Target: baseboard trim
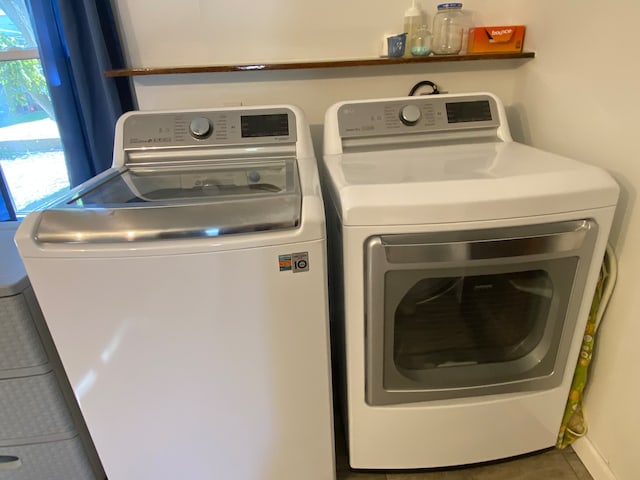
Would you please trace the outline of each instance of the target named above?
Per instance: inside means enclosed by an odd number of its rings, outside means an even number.
[[[616,477],[611,470],[607,462],[600,453],[587,436],[575,441],[572,445],[573,449],[593,478],[595,480],[617,480]]]

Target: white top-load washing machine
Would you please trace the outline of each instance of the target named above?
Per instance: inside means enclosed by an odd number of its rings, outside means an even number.
[[[30,214],[20,226],[15,239],[109,480],[209,479],[276,480],[305,478],[323,480],[335,477],[326,280],[325,223],[316,161],[307,124],[301,111],[291,105],[174,112],[131,112],[117,122],[114,167],[74,190],[62,202],[44,211]]]
[[[331,107],[326,114],[323,175],[326,182],[330,261],[330,296],[338,350],[342,350],[344,397],[350,464],[356,468],[420,468],[458,465],[504,458],[553,446],[556,440],[619,193],[617,183],[601,169],[512,141],[502,102],[492,94],[476,93],[342,102]]]

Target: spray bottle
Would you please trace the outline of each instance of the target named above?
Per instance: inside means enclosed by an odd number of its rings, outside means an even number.
[[[406,40],[406,46],[404,56],[407,57],[411,57],[411,50],[410,48],[411,40],[423,23],[421,10],[416,5],[416,1],[412,0],[412,5],[405,11],[404,18],[404,31],[407,35]]]

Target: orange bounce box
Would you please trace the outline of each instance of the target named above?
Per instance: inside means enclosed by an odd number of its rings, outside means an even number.
[[[525,31],[525,26],[521,25],[510,26],[496,26],[476,27],[469,29],[468,42],[468,48],[467,50],[469,54],[487,53],[514,53],[522,51]]]

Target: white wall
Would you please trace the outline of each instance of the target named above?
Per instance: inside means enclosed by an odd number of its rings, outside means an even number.
[[[332,0],[314,1],[282,0],[229,2],[224,0],[112,0],[118,14],[130,66],[149,67],[180,66],[304,60],[368,58],[377,56],[381,39],[384,33],[401,33],[403,24],[403,15],[412,0]],[[512,0],[467,0],[464,4],[466,12],[478,21],[514,22],[518,17]],[[436,10],[437,0],[416,0],[427,16],[424,21],[430,23]]]
[[[640,336],[640,295],[635,295],[635,287],[640,281],[640,250],[634,248],[640,237],[640,220],[636,202],[636,185],[640,185],[640,163],[635,142],[640,84],[636,36],[640,5],[630,0],[622,0],[613,7],[593,1],[466,0],[464,4],[476,24],[527,24],[526,49],[536,51],[536,59],[525,62],[481,62],[362,68],[137,77],[134,82],[140,109],[205,107],[242,104],[294,103],[305,110],[318,138],[325,109],[337,100],[405,95],[416,81],[429,78],[450,92],[490,90],[499,95],[508,106],[515,137],[539,147],[599,165],[612,172],[622,186],[622,197],[612,236],[620,261],[618,284],[599,337],[586,406],[590,429],[587,440],[575,447],[597,479],[636,480],[640,475],[640,457],[635,453],[636,433],[640,431],[640,384],[634,361],[635,344]],[[392,2],[388,0],[350,1],[249,0],[237,3],[214,0],[114,0],[130,67],[151,67],[376,57],[382,34],[399,32],[409,0]],[[437,1],[422,0],[421,4],[431,20]]]
[[[509,101],[512,95],[515,73],[513,69],[500,70],[501,66],[495,62],[485,65],[477,62],[469,67],[477,69],[470,78],[464,67],[454,64],[443,66],[430,67],[428,72],[421,66],[368,67],[278,72],[237,72],[233,73],[139,77],[134,81],[140,109],[195,108],[235,105],[253,105],[286,103],[298,105],[304,110],[310,123],[316,125],[323,124],[324,113],[331,104],[341,100],[405,96],[416,82],[425,79],[431,80],[449,91],[490,90]]]
[[[184,0],[178,4],[167,0],[113,0],[119,16],[128,65],[132,67],[152,67],[284,62],[300,60],[328,60],[378,57],[380,41],[384,33],[401,33],[404,13],[411,0],[390,2],[386,0],[302,2],[297,0],[250,0],[236,4],[219,0]],[[509,62],[469,62],[463,65],[453,64],[347,68],[334,69],[136,77],[133,81],[140,109],[188,108],[279,103],[292,103],[304,109],[311,124],[321,125],[327,107],[340,100],[406,95],[417,80],[430,79],[449,91],[491,90],[509,102],[513,91],[515,68],[523,62]],[[492,20],[509,23],[517,20],[511,2],[506,0],[470,0],[464,4],[469,17],[479,22]],[[430,23],[436,10],[437,0],[422,0],[426,23]]]
[[[640,456],[636,453],[640,428],[640,375],[638,371],[637,346],[640,335],[640,296],[637,291],[640,280],[640,214],[637,203],[637,189],[640,184],[640,152],[637,144],[640,106],[640,66],[638,62],[638,21],[640,17],[640,4],[632,0],[622,0],[613,7],[602,2],[539,0],[535,2],[520,1],[521,12],[529,28],[525,45],[536,52],[536,59],[518,70],[518,83],[513,98],[527,127],[526,140],[536,146],[571,156],[609,170],[622,186],[622,195],[611,239],[619,257],[619,279],[600,332],[586,402],[586,414],[590,423],[587,441],[575,446],[585,463],[592,462],[592,470],[609,468],[618,480],[635,480],[640,478]],[[600,466],[591,455],[600,453],[603,462]]]

